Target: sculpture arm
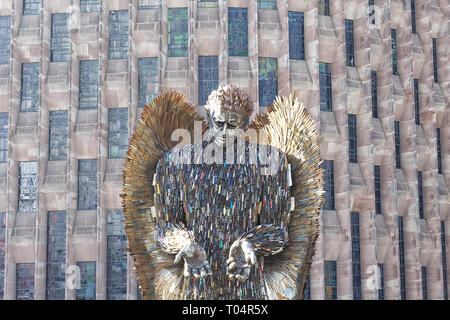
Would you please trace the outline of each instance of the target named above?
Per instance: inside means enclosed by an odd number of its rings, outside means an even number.
[[[252,245],[252,247],[256,254],[265,256],[272,255],[276,254],[282,251],[284,247],[288,244],[288,233],[286,228],[280,226],[276,226],[272,224],[261,224],[263,225],[258,225],[241,235],[239,239],[247,241]]]

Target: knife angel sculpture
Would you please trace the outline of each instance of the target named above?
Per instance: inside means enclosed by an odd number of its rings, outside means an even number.
[[[295,96],[278,97],[267,113],[258,115],[250,122],[253,104],[244,90],[233,85],[225,85],[212,92],[205,107],[206,119],[196,112],[196,107],[185,101],[185,97],[175,92],[169,92],[157,97],[146,105],[131,138],[123,171],[123,210],[130,253],[134,259],[135,268],[144,299],[302,299],[319,230],[318,219],[323,199],[323,185],[319,139],[314,122]],[[182,143],[172,137],[179,137],[184,132]]]

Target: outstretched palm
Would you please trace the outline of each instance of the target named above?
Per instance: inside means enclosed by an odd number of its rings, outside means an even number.
[[[182,248],[175,258],[174,263],[179,263],[181,260],[181,258],[184,258],[184,276],[189,278],[192,274],[196,278],[204,278],[213,274],[212,270],[208,263],[205,251],[198,243],[192,241]]]
[[[233,243],[230,249],[229,258],[226,263],[227,263],[227,273],[230,280],[236,279],[241,281],[245,281],[249,278],[251,267],[256,264],[256,255],[254,251],[253,246],[249,241],[245,240],[238,240]]]

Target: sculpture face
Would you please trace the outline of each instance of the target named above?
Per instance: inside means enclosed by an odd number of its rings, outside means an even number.
[[[241,133],[245,126],[245,120],[243,116],[239,113],[219,108],[214,108],[210,114],[210,129],[215,138],[214,137],[214,141],[217,145],[222,146],[225,144],[227,135],[232,137],[233,140]]]

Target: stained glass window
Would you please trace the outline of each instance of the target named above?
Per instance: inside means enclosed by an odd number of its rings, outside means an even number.
[[[127,288],[127,257],[126,252],[122,249],[127,248],[127,239],[124,228],[124,225],[122,224],[123,218],[122,210],[108,210],[107,237],[107,300],[126,300]]]
[[[139,0],[138,9],[138,10],[142,10],[157,9],[158,7],[158,0]]]
[[[0,16],[0,64],[9,64],[10,59],[11,41],[11,17],[9,16]]]
[[[400,132],[399,123],[398,121],[394,121],[395,127],[395,154],[396,164],[396,168],[401,168],[401,164],[400,147]]]
[[[60,160],[66,160],[67,156],[68,134],[68,111],[50,111],[49,120],[49,161]]]
[[[100,10],[100,1],[102,0],[80,0],[80,11],[83,12],[99,12]]]
[[[207,101],[208,97],[212,91],[218,89],[218,56],[198,56],[198,77],[199,81],[198,90],[198,105],[205,105]]]
[[[403,222],[403,218],[402,216],[398,216],[399,246],[399,250],[400,272],[400,282],[401,300],[405,300],[406,298],[406,286],[405,281],[406,283],[405,272],[405,258],[404,245]]]
[[[324,170],[324,180],[325,200],[323,206],[324,211],[325,210],[333,210],[335,209],[334,186],[334,162],[331,160],[324,160],[322,165]]]
[[[8,160],[8,113],[0,113],[0,163],[6,163]]]
[[[36,161],[32,161],[28,162],[19,162],[19,188],[18,211],[19,213],[28,212],[34,212],[38,210],[37,203],[38,186],[37,173],[38,166]]]
[[[325,287],[325,300],[337,300],[337,274],[336,261],[324,261],[324,273],[325,279],[324,283]]]
[[[368,1],[369,15],[369,21],[372,23],[370,24],[374,24],[376,23],[375,18],[375,11],[374,0],[370,0]]]
[[[168,57],[188,57],[188,8],[168,8]]]
[[[378,283],[378,299],[380,300],[384,300],[384,264],[378,264],[378,270],[379,274]]]
[[[437,63],[437,43],[436,38],[432,38],[432,42],[433,58],[433,68],[434,82],[437,83],[438,81]]]
[[[382,214],[381,203],[381,181],[380,166],[375,165],[374,168],[374,177],[375,197],[375,210],[376,214]]]
[[[66,269],[65,265],[66,261],[66,211],[50,211],[48,214],[47,247],[47,266],[46,289],[46,300],[65,300],[65,274]]]
[[[218,7],[218,1],[216,0],[198,0],[197,4],[198,8],[211,8]]]
[[[109,59],[127,59],[128,55],[128,50],[129,42],[128,35],[129,19],[128,10],[111,10],[109,13]]]
[[[263,58],[259,57],[259,67],[258,71],[259,75],[259,105],[262,107],[269,106],[273,104],[273,102],[278,94],[278,77],[277,62],[277,58]]]
[[[304,300],[311,300],[311,294],[310,281],[310,277],[311,277],[309,274],[308,278],[304,293]]]
[[[392,62],[393,74],[396,75],[398,74],[397,67],[397,46],[396,31],[395,29],[391,29],[391,36],[392,54]]]
[[[351,235],[352,257],[352,269],[353,291],[353,300],[362,300],[361,277],[361,270],[360,247],[360,231],[359,212],[351,212]]]
[[[98,82],[99,64],[98,60],[81,60],[79,67],[80,68],[79,75],[79,110],[92,109],[97,109],[98,105]]]
[[[330,64],[328,63],[319,62],[319,74],[320,96],[320,111],[332,111],[332,94],[331,79]]]
[[[35,277],[35,270],[34,263],[16,263],[16,300],[34,300],[35,280],[34,275]]]
[[[22,63],[22,75],[21,79],[22,83],[21,88],[21,102],[20,111],[25,112],[37,112],[39,107],[39,83],[40,63]]]
[[[128,108],[109,108],[108,111],[108,158],[123,158],[128,150]]]
[[[305,60],[305,53],[304,30],[304,12],[288,11],[289,29],[289,49],[290,59],[301,60]]]
[[[6,238],[6,213],[2,212],[0,214],[0,300],[4,300],[4,290],[5,268],[5,256],[6,250],[5,246]]]
[[[419,215],[420,219],[424,219],[424,213],[423,194],[423,182],[422,173],[421,171],[417,171],[418,185],[418,191],[419,209]]]
[[[236,8],[228,7],[228,50],[229,56],[248,56],[248,14],[246,8]]]
[[[416,34],[416,25],[415,8],[415,0],[411,0],[411,16],[412,32],[414,34]]]
[[[349,149],[349,161],[352,163],[357,163],[357,132],[356,119],[356,115],[352,114],[348,114],[348,129]]]
[[[418,83],[418,79],[414,79],[414,98],[415,116],[415,121],[416,125],[420,125],[419,110],[420,110],[419,105],[419,94]]]
[[[317,7],[319,16],[320,15],[328,16],[330,15],[329,8],[329,0],[318,0]]]
[[[378,109],[377,90],[377,75],[375,71],[371,71],[371,89],[372,111],[372,117],[374,118],[378,118]]]
[[[349,66],[355,66],[354,59],[354,29],[353,20],[345,19],[345,32],[346,52],[346,65]]]
[[[70,15],[67,13],[56,13],[51,15],[51,22],[52,26],[51,31],[51,62],[58,62],[69,61],[70,57],[70,42],[69,24],[70,20],[69,19]]]
[[[436,136],[437,138],[437,151],[438,169],[438,173],[441,174],[442,174],[442,166],[441,149],[441,139],[440,128],[435,129],[437,130]]]
[[[23,0],[23,15],[38,15],[40,14],[41,4],[41,0]]]
[[[149,58],[140,58],[138,64],[139,64],[138,77],[138,107],[142,108],[151,101],[158,95],[158,58],[154,57]]]
[[[78,176],[78,210],[93,210],[97,209],[97,159],[79,159]]]
[[[81,285],[79,289],[76,289],[76,300],[96,300],[96,261],[91,262],[77,262],[77,266],[79,267],[80,271],[80,283]]]
[[[258,5],[258,9],[267,9],[276,10],[277,8],[276,4],[276,0],[258,0],[257,5]]]

